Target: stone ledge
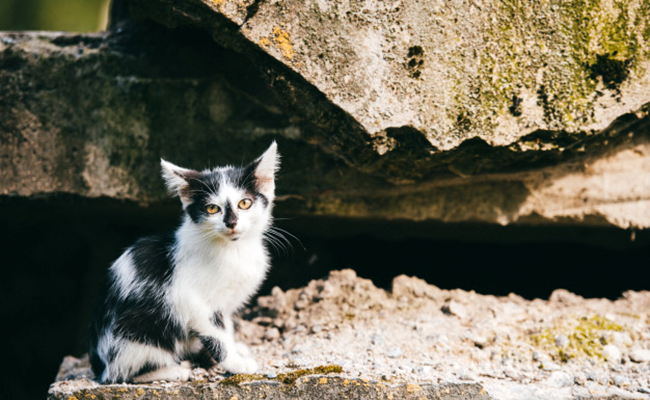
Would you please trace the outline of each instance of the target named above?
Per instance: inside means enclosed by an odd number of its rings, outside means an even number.
[[[119,398],[125,400],[132,400],[144,398],[154,398],[163,400],[182,399],[186,400],[203,399],[266,399],[273,400],[296,399],[319,399],[328,400],[351,399],[395,399],[418,400],[422,399],[443,400],[459,399],[476,400],[487,400],[491,398],[479,383],[451,383],[439,385],[427,384],[393,384],[360,378],[351,378],[327,375],[309,375],[298,378],[295,382],[287,384],[272,380],[261,380],[234,384],[193,382],[189,384],[176,384],[172,383],[148,385],[99,385],[93,381],[83,380],[57,382],[51,386],[47,400],[99,400]]]

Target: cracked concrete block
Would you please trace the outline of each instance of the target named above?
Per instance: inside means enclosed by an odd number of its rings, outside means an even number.
[[[166,199],[156,163],[160,155],[196,169],[217,163],[236,163],[278,138],[284,162],[278,189],[278,213],[383,219],[432,220],[451,222],[595,224],[635,229],[650,228],[650,178],[642,172],[650,165],[648,110],[648,7],[637,1],[612,6],[608,1],[556,5],[544,3],[460,2],[325,3],[316,1],[117,0],[125,6],[112,24],[116,30],[100,34],[4,33],[0,45],[0,82],[6,89],[0,98],[1,167],[0,188],[3,198],[40,196],[62,193],[149,203]]]

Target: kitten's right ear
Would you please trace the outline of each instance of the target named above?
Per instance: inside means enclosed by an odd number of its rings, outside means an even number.
[[[199,173],[193,170],[180,167],[173,164],[161,158],[162,176],[170,193],[179,196],[184,206],[191,204],[192,200],[190,195],[189,180],[197,177]]]

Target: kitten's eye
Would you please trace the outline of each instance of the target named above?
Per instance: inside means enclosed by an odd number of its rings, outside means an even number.
[[[252,200],[248,198],[244,198],[239,202],[238,207],[243,210],[245,210],[249,209],[252,205]]]
[[[210,204],[206,206],[206,211],[210,214],[215,214],[220,212],[221,210],[219,206],[212,204]]]

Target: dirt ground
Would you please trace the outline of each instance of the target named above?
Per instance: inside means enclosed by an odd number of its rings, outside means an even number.
[[[358,278],[353,270],[332,271],[327,279],[311,281],[306,287],[285,292],[275,287],[271,295],[260,297],[254,307],[245,310],[239,323],[239,339],[248,344],[260,367],[259,375],[245,379],[276,379],[284,373],[322,366],[339,366],[343,371],[334,374],[341,377],[366,379],[391,385],[469,383],[478,383],[495,399],[650,398],[650,292],[625,292],[619,300],[586,299],[561,289],[556,290],[549,299],[528,301],[514,294],[499,297],[458,290],[442,290],[417,278],[399,276],[394,279],[391,292],[375,287],[370,280]],[[196,368],[192,375],[192,380],[218,382],[224,379],[218,368],[208,371]]]

